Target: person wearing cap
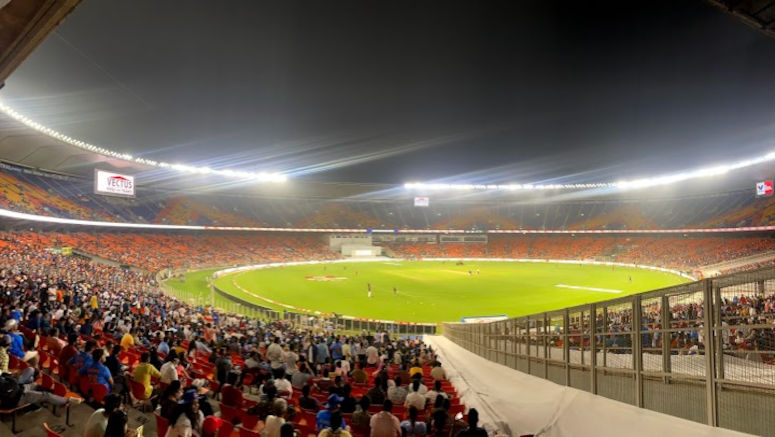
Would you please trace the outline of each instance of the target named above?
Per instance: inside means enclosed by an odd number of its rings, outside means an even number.
[[[215,437],[223,424],[224,420],[218,417],[214,416],[208,416],[204,418],[202,425],[202,432],[201,437]]]
[[[39,404],[47,401],[51,405],[60,406],[70,403],[77,404],[81,402],[81,398],[69,398],[56,395],[48,392],[36,390],[34,379],[35,369],[32,367],[28,367],[16,377],[17,382],[24,391],[19,400],[18,405],[25,404]],[[0,338],[0,373],[9,373],[8,364],[8,350],[11,345],[11,337],[3,334]]]
[[[342,415],[338,410],[331,415],[330,426],[320,431],[317,437],[350,437],[353,435],[345,428],[343,420]]]
[[[202,431],[202,425],[204,421],[204,416],[199,408],[199,403],[196,389],[186,389],[179,401],[175,412],[172,414],[170,422],[171,425],[167,432],[166,437],[183,437],[200,436]]]
[[[330,394],[325,405],[325,409],[318,412],[316,419],[316,427],[318,431],[331,427],[331,417],[334,412],[339,412],[339,408],[343,398],[335,394]],[[346,429],[346,423],[342,422],[342,427]]]
[[[11,344],[8,352],[16,357],[36,368],[38,357],[38,351],[24,351],[24,341],[22,336],[17,332],[18,322],[16,319],[10,319],[6,321],[5,328],[7,334],[11,339]]]

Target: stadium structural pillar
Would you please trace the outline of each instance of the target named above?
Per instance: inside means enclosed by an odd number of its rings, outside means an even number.
[[[569,327],[569,310],[566,308],[563,313],[563,354],[565,366],[565,385],[570,387],[570,358],[569,337],[568,333]]]
[[[671,373],[671,349],[672,331],[670,331],[670,317],[669,296],[661,296],[661,309],[660,313],[661,319],[662,359],[662,371],[664,375],[668,375]],[[666,384],[670,382],[669,376],[664,376],[663,380]]]
[[[644,404],[643,387],[643,359],[642,328],[642,315],[641,296],[635,295],[632,302],[632,306],[633,322],[632,326],[633,336],[632,346],[634,362],[633,360],[635,380],[636,396],[635,400],[636,406],[643,408]]]
[[[715,355],[717,366],[715,374],[717,378],[722,380],[725,378],[725,374],[723,354],[723,337],[722,312],[722,303],[720,289],[718,286],[713,286],[712,291],[714,304],[712,308],[713,320],[714,324],[710,326],[716,326],[719,330],[715,334],[712,340],[706,337],[706,345],[711,341],[713,341],[715,349]],[[706,350],[706,356],[708,353]]]
[[[713,286],[713,281],[706,278],[703,282],[703,333],[705,340],[706,347],[705,354],[705,364],[706,372],[705,379],[706,387],[707,419],[710,426],[718,427],[718,399],[716,374],[717,364],[716,359],[720,360],[721,365],[717,367],[720,373],[719,377],[723,379],[723,351],[720,343],[722,332],[713,328],[716,327],[721,327],[720,300],[720,289]],[[714,306],[717,307],[718,315],[714,312]]]
[[[590,393],[597,394],[597,375],[596,370],[597,364],[595,335],[596,325],[596,304],[593,303],[589,305],[589,320],[588,324],[590,351],[591,351],[590,358],[590,368],[591,372],[590,377]],[[584,354],[583,339],[582,341],[581,347],[582,351],[582,357]],[[582,313],[582,327],[583,325],[583,311]]]
[[[549,317],[547,313],[543,313],[543,333],[542,337],[543,349],[543,379],[549,379],[548,373],[549,359],[549,352],[548,337],[550,333],[548,328],[549,322]]]
[[[532,374],[531,371],[532,362],[531,357],[531,349],[530,338],[531,340],[530,331],[530,317],[527,315],[526,320],[527,338],[526,349],[527,355],[526,353],[527,367],[527,374]]]
[[[601,342],[603,362],[602,365],[603,367],[607,367],[608,363],[607,362],[607,347],[605,339],[606,335],[608,332],[608,315],[607,306],[603,307],[602,316],[602,322],[603,324],[600,328],[600,332],[602,335],[603,341]],[[594,331],[597,332],[596,321]],[[595,313],[595,321],[596,319],[596,315]]]

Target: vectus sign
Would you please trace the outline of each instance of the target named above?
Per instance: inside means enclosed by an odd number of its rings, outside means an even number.
[[[135,197],[135,190],[134,177],[100,170],[95,170],[95,193],[100,194]]]

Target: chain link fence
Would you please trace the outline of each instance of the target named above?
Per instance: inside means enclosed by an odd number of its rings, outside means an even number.
[[[775,322],[775,268],[733,274],[592,304],[485,324],[448,323],[443,326],[443,334],[456,343],[476,354],[514,369],[615,400],[694,421],[760,435],[775,435]]]

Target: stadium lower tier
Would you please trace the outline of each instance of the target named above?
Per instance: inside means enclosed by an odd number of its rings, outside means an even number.
[[[35,250],[69,247],[84,253],[154,272],[164,269],[199,268],[218,266],[309,260],[331,260],[343,257],[329,248],[326,236],[317,234],[259,233],[188,233],[166,234],[161,233],[61,232],[0,232],[0,244],[23,246]],[[550,236],[496,235],[490,237],[488,243],[383,243],[386,255],[401,258],[451,257],[480,257],[585,260],[592,259],[665,267],[693,273],[701,267],[775,251],[775,239],[768,236],[733,235],[721,237],[691,236]],[[773,260],[767,259],[728,268],[721,273],[771,265]]]
[[[220,427],[257,432],[281,418],[306,437],[327,425],[324,404],[338,402],[329,395],[341,389],[337,380],[325,377],[346,375],[353,401],[365,397],[377,405],[381,399],[396,399],[393,414],[402,420],[408,414],[411,368],[416,365],[420,382],[430,391],[436,379],[449,400],[437,406],[427,397],[418,398],[419,416],[434,433],[448,435],[464,425],[454,420],[455,414],[470,412],[442,371],[433,370],[433,357],[418,340],[386,338],[383,334],[342,336],[314,328],[295,326],[282,322],[265,323],[239,315],[207,311],[159,293],[151,275],[46,250],[65,241],[78,242],[74,233],[3,233],[0,248],[0,324],[12,340],[4,343],[8,359],[0,360],[22,378],[35,377],[44,391],[26,387],[14,406],[4,409],[10,416],[35,409],[34,405],[60,406],[75,417],[73,429],[45,408],[22,415],[21,424],[33,435],[42,435],[43,423],[51,424],[64,436],[82,435],[95,408],[123,401],[132,412],[132,426],[145,423],[149,432],[165,426],[187,428],[176,402],[168,403],[172,410],[158,410],[158,417],[146,412],[143,405],[172,400],[181,393],[169,390],[172,376],[205,396],[199,404],[204,416],[220,411]],[[730,329],[721,338],[721,353],[741,361],[755,360],[762,375],[772,367],[775,343],[771,320],[775,311],[775,294],[769,283],[746,292],[724,291],[720,315]],[[643,322],[657,333],[643,332],[642,343],[647,346],[645,368],[662,361],[658,353],[668,344],[676,364],[702,356],[706,343],[698,324],[703,302],[690,299],[683,301],[669,300],[672,324],[682,329],[667,336],[658,330],[662,309],[658,300],[643,307]],[[613,335],[592,337],[580,335],[589,320],[570,318],[568,344],[574,355],[583,355],[592,340],[611,351],[608,359],[626,361],[631,336],[616,333],[630,330],[631,309],[611,307],[597,323]],[[188,246],[197,235],[101,234],[90,236],[98,249],[107,240],[119,245],[111,252],[132,251],[135,259],[158,250],[157,259],[174,252],[180,262],[194,250],[206,251],[206,245]],[[278,259],[290,253],[295,257],[333,255],[317,236],[240,236],[222,236],[224,252],[229,243],[239,254],[240,244],[275,244],[280,247],[260,248]],[[355,413],[345,413],[346,424],[353,425],[353,436],[369,435],[368,425],[355,426]],[[348,357],[352,360],[350,371],[331,364],[331,357]],[[256,389],[270,394],[269,399],[246,400]],[[365,375],[356,372],[356,363],[374,364]],[[552,336],[548,347],[558,349],[563,346]],[[256,372],[229,372],[236,365]],[[205,426],[195,416],[193,425],[204,432]],[[734,247],[758,247],[741,240]],[[310,386],[310,396],[303,395],[303,386]],[[266,381],[269,374],[274,375],[274,386]],[[364,407],[366,414],[382,407]],[[388,380],[392,380],[400,389],[389,387]],[[104,364],[98,364],[104,354],[109,356]],[[275,390],[284,401],[274,401]],[[312,407],[303,409],[302,398]],[[117,400],[106,392],[122,395]],[[758,326],[751,330],[741,325]],[[687,247],[711,247],[698,244]]]

